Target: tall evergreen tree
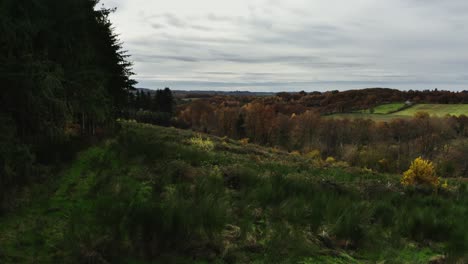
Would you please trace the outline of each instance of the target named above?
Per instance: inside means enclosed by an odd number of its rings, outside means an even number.
[[[66,127],[74,123],[79,124],[83,135],[93,134],[97,126],[110,126],[126,104],[129,92],[135,83],[131,78],[131,64],[117,37],[113,32],[108,16],[112,10],[106,9],[96,9],[99,0],[1,0],[0,5],[0,80],[0,119],[6,121],[1,125],[6,134],[0,137],[0,143],[5,151],[0,152],[0,177],[5,177],[7,170],[11,174],[13,164],[22,157],[25,162],[31,163],[34,155],[38,161],[52,161],[62,155],[60,146],[66,143],[68,135]],[[16,178],[27,173],[18,171]],[[13,182],[19,179],[9,179]]]

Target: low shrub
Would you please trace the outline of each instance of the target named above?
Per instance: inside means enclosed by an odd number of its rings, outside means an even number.
[[[213,151],[215,145],[209,138],[203,139],[202,135],[201,134],[197,134],[196,136],[191,138],[189,141],[191,144],[205,151],[209,151],[207,152]]]
[[[440,182],[438,177],[436,174],[434,166],[430,161],[422,159],[421,157],[417,157],[411,164],[410,168],[404,173],[402,178],[401,183],[406,186],[413,185],[429,185],[435,188],[437,188]]]

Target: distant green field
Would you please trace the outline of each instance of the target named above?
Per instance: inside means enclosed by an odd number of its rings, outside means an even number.
[[[378,106],[374,109],[374,113],[370,114],[368,109],[362,112],[335,114],[326,117],[333,118],[346,118],[353,119],[357,118],[372,119],[378,121],[388,121],[397,118],[410,118],[414,116],[417,112],[426,112],[433,116],[437,116],[441,117],[447,115],[459,116],[462,115],[468,115],[468,104],[418,104],[400,111],[392,112],[396,109],[400,109],[403,105],[403,103],[395,103],[391,104],[386,104]],[[386,114],[390,112],[394,113]]]
[[[412,116],[418,112],[427,112],[432,115],[443,116],[447,115],[451,115],[458,116],[463,114],[468,116],[468,104],[418,104],[411,107],[403,110],[396,113],[395,114],[406,116]]]
[[[345,118],[350,119],[355,119],[359,118],[366,119],[371,119],[377,121],[389,121],[393,119],[400,118],[409,118],[412,116],[403,116],[395,114],[378,114],[358,113],[341,113],[339,114],[334,114],[326,116],[326,118],[345,119]]]
[[[406,105],[403,103],[390,103],[388,104],[383,104],[378,106],[374,108],[374,114],[386,114],[398,111],[400,109]],[[363,110],[362,113],[369,113],[372,111],[369,109],[365,109],[367,110]]]

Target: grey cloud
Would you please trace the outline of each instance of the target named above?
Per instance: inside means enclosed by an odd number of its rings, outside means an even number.
[[[269,20],[261,19],[251,14],[251,16],[250,17],[242,16],[221,16],[213,14],[209,14],[204,17],[204,18],[213,23],[225,22],[230,23],[251,27],[253,28],[258,27],[266,29],[271,29],[274,23],[274,22]]]
[[[153,15],[148,16],[142,15],[141,19],[143,23],[151,25],[152,29],[158,30],[174,28],[190,30],[195,31],[206,32],[213,31],[216,29],[209,26],[194,23],[194,21],[191,21],[189,18],[177,16],[176,14],[167,13],[163,14]]]
[[[245,20],[242,17],[238,16],[237,17],[231,16],[224,16],[218,15],[211,13],[209,13],[209,14],[205,16],[205,18],[213,22],[240,22]]]
[[[194,25],[192,25],[191,28],[194,29],[204,31],[212,31],[215,29],[206,26]]]
[[[157,23],[152,23],[151,26],[152,28],[157,29],[165,28],[165,25]]]
[[[112,19],[120,19],[124,29],[121,34],[125,47],[130,53],[137,69],[143,73],[136,78],[142,83],[158,85],[162,77],[177,81],[169,81],[177,86],[233,89],[237,88],[262,90],[273,89],[305,89],[309,86],[314,87],[352,88],[380,86],[386,86],[404,89],[424,89],[430,88],[465,89],[468,84],[468,54],[466,50],[468,43],[468,2],[461,0],[442,1],[434,0],[411,0],[347,2],[340,8],[334,8],[326,1],[302,2],[283,0],[257,1],[239,0],[246,8],[227,12],[218,12],[207,7],[185,12],[164,9],[163,1],[158,9],[152,1],[144,2],[139,9],[147,8],[137,23],[130,28],[133,16],[118,17],[131,9],[130,0],[103,0],[107,2],[124,3],[125,7],[114,14]],[[148,27],[154,31],[138,33],[138,25]],[[314,9],[314,3],[328,8]]]
[[[187,56],[167,55],[134,55],[133,57],[135,61],[142,62],[163,62],[168,60],[172,60],[184,62],[197,62],[200,60],[199,59],[192,57]]]
[[[236,75],[240,73],[236,72],[213,72],[208,71],[204,72],[197,72],[201,74],[216,75]]]
[[[135,61],[146,62],[160,62],[169,61],[194,62],[232,62],[249,64],[270,63],[287,63],[305,66],[312,66],[324,68],[346,68],[363,66],[363,64],[357,63],[341,62],[337,61],[335,62],[327,61],[323,58],[311,56],[272,56],[258,57],[244,56],[232,54],[215,53],[210,56],[201,56],[197,57],[191,56],[169,55],[148,55],[138,54],[133,56]]]
[[[200,74],[212,75],[233,76],[246,76],[265,77],[270,77],[274,75],[277,75],[277,73],[271,72],[217,72],[206,71],[202,72],[196,72]]]
[[[176,15],[170,14],[165,14],[164,17],[167,23],[172,26],[177,27],[185,27],[187,26],[187,22],[182,19],[178,18]]]

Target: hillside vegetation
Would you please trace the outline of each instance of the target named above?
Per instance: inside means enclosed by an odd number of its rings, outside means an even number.
[[[116,137],[80,153],[76,160],[55,177],[50,177],[47,182],[29,187],[21,195],[14,210],[0,218],[0,263],[426,263],[430,260],[444,259],[453,263],[458,260],[467,260],[468,244],[468,229],[464,219],[468,213],[467,185],[449,181],[448,186],[435,192],[430,189],[401,187],[399,175],[378,174],[366,169],[351,168],[330,158],[325,161],[312,153],[306,156],[262,147],[245,142],[196,134],[183,130],[123,122],[120,131]]]

